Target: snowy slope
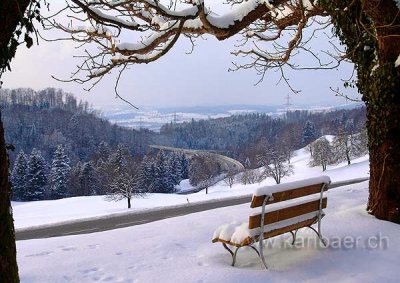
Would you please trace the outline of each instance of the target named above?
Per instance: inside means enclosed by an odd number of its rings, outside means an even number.
[[[250,282],[255,283],[264,282],[398,282],[400,271],[398,267],[398,257],[400,249],[399,225],[378,220],[367,214],[365,208],[368,195],[368,182],[333,189],[328,192],[328,205],[323,223],[323,234],[328,239],[330,248],[317,249],[313,244],[316,235],[310,230],[304,229],[298,232],[298,242],[303,243],[309,241],[309,245],[294,247],[284,243],[288,236],[276,237],[269,241],[266,256],[270,269],[266,272],[254,252],[245,248],[239,252],[237,267],[230,267],[230,255],[218,244],[211,244],[212,233],[220,224],[236,220],[245,222],[250,209],[248,204],[224,208],[173,218],[137,226],[93,234],[17,242],[19,268],[22,283],[47,282],[55,283],[62,282],[122,282],[205,283],[222,282],[237,283]],[[380,236],[380,241],[376,242],[376,236]]]
[[[123,200],[119,202],[108,202],[101,196],[93,196],[91,197],[78,197],[55,200],[31,202],[13,202],[15,225],[17,229],[40,225],[107,215],[118,213],[127,213],[127,203]],[[137,211],[141,210],[175,205],[184,204],[189,201],[191,203],[213,199],[250,194],[258,187],[265,185],[272,185],[276,183],[271,177],[260,183],[248,185],[244,185],[237,183],[231,188],[222,181],[210,188],[207,196],[204,191],[189,195],[167,194],[149,194],[143,198],[133,198],[131,211]],[[308,166],[310,155],[304,148],[297,151],[291,162],[294,167],[295,174],[289,177],[284,178],[281,182],[286,182],[298,180],[324,175],[328,175],[333,182],[369,176],[369,165],[368,156],[366,156],[353,160],[353,164],[349,165],[345,162],[341,164],[333,166],[328,166],[328,170],[323,173],[321,167],[314,167],[312,168]],[[187,181],[182,181],[182,189],[188,189],[189,185]]]

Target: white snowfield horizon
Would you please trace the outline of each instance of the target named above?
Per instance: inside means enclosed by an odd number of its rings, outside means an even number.
[[[92,219],[101,218],[105,218],[123,214],[139,213],[151,210],[161,210],[166,207],[173,207],[207,202],[229,198],[239,197],[247,195],[251,196],[257,189],[265,186],[277,184],[272,178],[268,178],[260,183],[245,185],[236,182],[231,189],[223,180],[210,188],[207,195],[204,190],[197,193],[187,195],[171,194],[149,194],[142,198],[132,198],[132,209],[127,209],[127,205],[126,200],[115,202],[106,201],[104,196],[76,197],[54,200],[26,202],[12,202],[14,217],[14,223],[17,232],[45,226],[50,226],[56,224],[76,222]],[[308,167],[310,153],[303,149],[295,151],[295,156],[290,160],[293,166],[294,174],[281,180],[283,184],[289,182],[312,178],[325,175],[330,177],[332,183],[363,177],[369,177],[369,164],[368,155],[352,160],[352,164],[348,165],[344,162],[336,165],[328,166],[327,170],[323,172],[321,167]],[[192,189],[187,180],[183,180],[177,190],[183,191]],[[327,138],[332,139],[329,135]]]

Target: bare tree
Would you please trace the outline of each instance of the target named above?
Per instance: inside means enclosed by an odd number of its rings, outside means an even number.
[[[147,193],[136,185],[135,176],[130,175],[126,172],[122,172],[114,176],[114,177],[109,185],[109,189],[107,193],[106,199],[108,200],[119,201],[125,199],[127,200],[128,209],[131,208],[131,198],[139,196],[143,196]]]
[[[278,143],[277,141],[278,146],[280,149],[279,151],[284,155],[288,163],[290,164],[291,158],[295,155],[294,150],[295,138],[293,134],[293,131],[286,130],[280,135]]]
[[[325,171],[327,167],[327,165],[331,163],[333,160],[333,156],[332,147],[329,142],[325,137],[321,137],[312,143],[311,146],[314,154],[312,156],[310,161],[310,165],[313,166],[322,166],[322,170]]]
[[[280,183],[282,178],[286,176],[290,176],[293,172],[293,165],[286,163],[286,157],[277,149],[273,146],[268,146],[263,153],[258,156],[259,165],[263,166],[264,170],[261,176],[261,180],[267,177],[272,177],[278,185]]]
[[[343,128],[340,128],[337,135],[333,140],[333,144],[336,162],[340,162],[341,161],[346,160],[349,166],[351,163],[351,159],[355,154],[356,149],[354,136]]]
[[[190,184],[199,188],[206,190],[206,194],[208,194],[208,188],[219,180],[216,178],[222,173],[220,165],[214,155],[210,154],[202,153],[203,154],[198,154],[192,157],[190,161],[189,170],[189,180]]]
[[[225,176],[224,181],[227,184],[227,186],[228,184],[231,189],[232,187],[235,182],[236,172],[230,169],[230,171],[229,169]]]
[[[246,185],[247,184],[253,184],[257,182],[260,178],[260,174],[258,174],[258,169],[253,169],[251,165],[251,162],[249,158],[246,158],[244,165],[245,168],[243,172],[239,175],[241,183]]]
[[[361,128],[360,132],[355,135],[354,136],[354,144],[356,148],[356,154],[357,156],[361,156],[367,154],[368,152],[368,134],[365,125]]]
[[[400,42],[400,12],[394,0],[324,0],[320,1],[308,0],[277,0],[273,1],[251,0],[227,0],[225,4],[232,4],[232,10],[227,10],[221,15],[214,14],[211,4],[196,0],[159,1],[141,0],[114,1],[108,0],[90,1],[71,0],[64,11],[70,15],[68,24],[48,22],[68,33],[71,38],[81,44],[84,51],[83,62],[71,79],[80,83],[91,81],[95,84],[113,69],[125,70],[129,65],[153,62],[168,53],[180,37],[185,37],[193,43],[199,36],[209,34],[221,41],[239,33],[243,36],[243,40],[233,55],[244,56],[250,61],[246,63],[235,63],[233,70],[254,68],[260,75],[261,81],[268,70],[275,69],[282,75],[282,79],[292,90],[297,91],[289,83],[285,75],[285,69],[336,68],[342,61],[352,61],[355,65],[357,79],[346,81],[345,86],[357,86],[367,107],[370,162],[370,197],[368,203],[368,211],[377,217],[400,223],[400,177],[397,173],[400,169],[400,142],[397,138],[400,134],[399,114],[400,66],[397,61]],[[342,45],[335,44],[335,37],[326,40],[334,45],[332,49],[317,53],[312,44],[312,39],[319,35],[323,35],[326,29],[331,29]],[[292,59],[302,53],[308,55],[309,60],[302,60],[301,66]],[[96,44],[98,48],[86,48],[86,44]],[[124,42],[126,38],[136,39],[134,42]]]

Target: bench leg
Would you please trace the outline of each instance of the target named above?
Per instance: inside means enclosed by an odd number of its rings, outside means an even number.
[[[292,236],[292,241],[291,245],[294,245],[296,240],[297,232],[299,230],[295,230],[295,232],[291,231],[290,232]]]
[[[266,269],[268,269],[268,267],[266,263],[266,262],[263,252],[263,238],[261,238],[259,242],[259,255],[263,264]]]
[[[234,252],[224,243],[222,243],[223,247],[231,254],[232,258],[232,264],[230,265],[234,266],[236,261],[236,256],[239,248],[236,248],[235,252]]]
[[[325,240],[325,238],[324,240],[320,231],[320,229],[318,229],[318,231],[313,228],[312,226],[308,226],[308,228],[312,229],[318,236],[319,239],[324,246],[327,246],[327,244]]]
[[[250,245],[249,247],[253,249],[257,254],[260,258],[260,253],[259,252],[255,247]]]
[[[240,248],[241,247],[237,247],[234,253],[225,243],[222,243],[223,247],[231,254],[232,258],[232,264],[230,265],[234,266],[236,262],[236,259],[238,251]],[[254,246],[250,245],[247,247],[249,247],[256,252],[259,257],[261,257],[259,252]]]

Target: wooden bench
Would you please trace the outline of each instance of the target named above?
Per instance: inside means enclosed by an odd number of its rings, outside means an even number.
[[[327,191],[330,183],[330,177],[324,176],[305,180],[258,188],[253,194],[250,207],[254,209],[249,218],[248,223],[244,223],[239,225],[235,223],[222,225],[214,233],[212,243],[220,242],[223,246],[232,256],[232,266],[235,266],[236,258],[239,249],[246,246],[252,248],[259,256],[265,268],[268,268],[266,262],[263,252],[263,241],[269,238],[290,232],[293,238],[292,244],[296,243],[295,242],[298,229],[306,227],[310,228],[315,232],[322,243],[326,245],[321,233],[321,220],[324,215],[323,209],[327,207],[327,198],[324,192]],[[258,249],[253,245],[258,242],[260,244]],[[236,251],[231,250],[228,245],[236,248]],[[317,224],[317,230],[312,227],[313,224]]]

